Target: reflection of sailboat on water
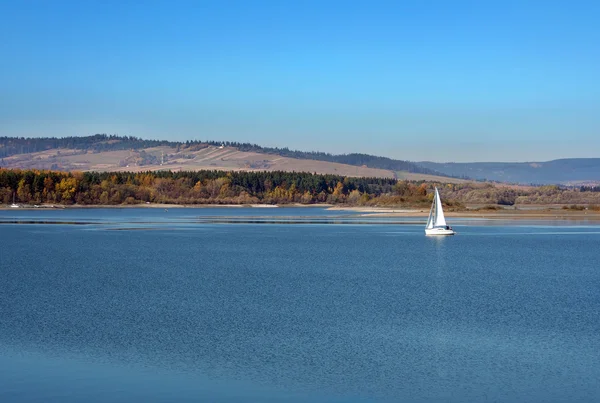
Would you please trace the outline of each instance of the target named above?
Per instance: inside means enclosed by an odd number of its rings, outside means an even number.
[[[13,202],[10,207],[13,208],[19,208],[19,205],[15,203],[15,195],[13,192]]]
[[[435,193],[434,198],[427,223],[425,231],[426,235],[454,235],[455,233],[451,227],[447,225],[444,215],[441,200],[437,188],[435,188]]]

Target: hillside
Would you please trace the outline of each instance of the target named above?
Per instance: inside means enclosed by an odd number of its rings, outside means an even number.
[[[3,167],[8,168],[39,169],[50,169],[66,171],[130,171],[134,172],[164,170],[180,171],[184,170],[189,171],[207,169],[213,170],[250,171],[287,171],[327,173],[348,176],[393,177],[393,172],[387,170],[320,161],[303,160],[253,152],[244,152],[231,147],[206,146],[198,150],[183,149],[178,152],[176,148],[161,146],[143,149],[95,152],[69,149],[55,149],[34,153],[14,155],[3,159]]]
[[[289,158],[331,162],[356,166],[398,171],[436,175],[440,173],[420,166],[412,162],[358,153],[336,155],[322,152],[290,150],[286,148],[263,147],[255,144],[247,143],[207,141],[191,141],[181,142],[161,140],[148,140],[134,137],[99,134],[91,136],[67,137],[61,138],[32,138],[0,137],[0,158],[23,154],[33,154],[50,150],[66,149],[71,150],[89,151],[94,153],[129,150],[133,151],[159,147],[168,147],[174,149],[179,153],[183,151],[194,151],[211,146],[216,147],[230,147],[242,152],[266,154]]]
[[[463,183],[468,180],[492,181],[519,184],[600,185],[600,158],[563,159],[545,162],[512,163],[498,162],[456,163],[415,162],[399,160],[359,153],[337,155],[321,152],[312,152],[266,147],[248,143],[205,141],[176,142],[163,140],[147,140],[134,137],[98,134],[92,136],[53,138],[30,138],[0,137],[0,168],[49,169],[67,171],[121,171],[192,170],[215,169],[233,171],[285,171],[308,172],[356,177],[373,177],[436,181],[450,183]]]
[[[571,185],[594,184],[600,183],[600,158],[575,158],[573,159],[562,159],[543,162],[511,163],[496,162],[474,163],[450,163],[418,162],[423,167],[442,172],[447,175],[472,179],[525,184],[560,184]]]
[[[96,135],[85,137],[49,138],[20,138],[0,137],[0,166],[7,168],[36,169],[49,169],[67,171],[153,171],[162,170],[183,171],[208,169],[213,170],[246,171],[289,171],[340,175],[354,177],[405,178],[415,180],[442,180],[441,176],[434,171],[419,166],[411,162],[360,154],[335,155],[316,152],[291,151],[287,149],[266,148],[246,143],[216,142],[212,141],[174,142],[139,139],[132,137]],[[449,178],[442,179],[458,183],[463,181]]]

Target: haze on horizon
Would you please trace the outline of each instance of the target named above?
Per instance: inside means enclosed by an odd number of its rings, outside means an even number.
[[[600,3],[593,1],[403,1],[314,1],[290,2],[272,1],[82,2],[0,1],[0,136],[66,136],[104,133],[173,140],[209,139],[248,142],[264,145],[337,153],[360,152],[414,161],[542,161],[559,158],[599,157],[600,143]]]

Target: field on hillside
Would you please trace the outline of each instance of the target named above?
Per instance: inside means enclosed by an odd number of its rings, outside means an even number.
[[[35,153],[15,155],[3,158],[1,166],[5,168],[38,169],[50,169],[68,171],[145,171],[168,170],[176,171],[187,170],[201,170],[206,169],[240,171],[285,171],[306,172],[357,177],[374,177],[393,178],[395,173],[389,170],[355,166],[333,162],[297,159],[275,155],[240,151],[232,147],[218,147],[212,146],[192,151],[185,149],[179,152],[176,148],[163,146],[138,150],[128,150],[96,152],[68,149],[54,149]],[[415,176],[419,174],[409,174]]]

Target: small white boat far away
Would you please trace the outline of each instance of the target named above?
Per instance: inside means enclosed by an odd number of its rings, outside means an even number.
[[[19,205],[15,203],[15,195],[13,192],[13,202],[11,206],[9,207],[13,208],[17,208],[21,207]]]
[[[435,193],[434,198],[430,212],[425,230],[426,235],[454,235],[455,233],[451,227],[447,225],[444,215],[441,200],[437,188],[435,188]]]

